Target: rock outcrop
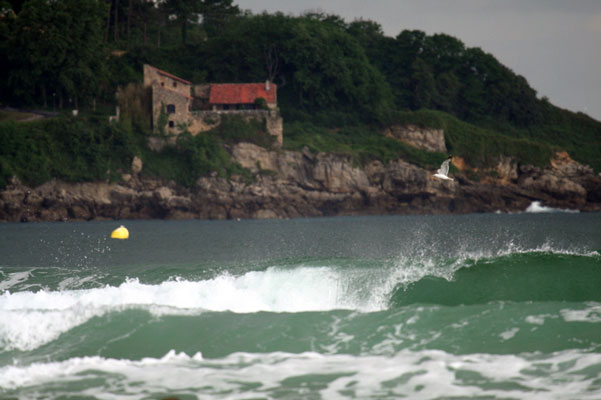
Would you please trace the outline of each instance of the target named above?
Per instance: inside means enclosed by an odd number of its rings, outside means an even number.
[[[240,143],[229,148],[233,159],[253,173],[253,181],[235,175],[228,180],[215,176],[201,177],[191,189],[174,183],[141,177],[139,173],[143,166],[140,160],[134,160],[131,175],[125,175],[120,183],[86,183],[72,184],[53,180],[35,188],[26,187],[15,179],[0,195],[0,221],[42,221],[163,218],[168,219],[194,219],[281,218],[345,215],[469,213],[474,212],[522,211],[535,199],[548,206],[593,211],[601,211],[601,176],[561,154],[545,169],[519,165],[509,159],[500,160],[497,170],[498,178],[481,182],[472,181],[463,173],[455,174],[455,181],[443,181],[431,178],[431,172],[400,160],[384,164],[376,160],[361,168],[353,164],[349,157],[325,153],[314,154],[307,149],[300,152],[267,150],[249,143]]]
[[[441,152],[446,153],[447,151],[444,134],[444,130],[440,129],[423,128],[413,125],[394,125],[384,130],[384,134],[389,137],[391,137],[421,149],[434,152]]]

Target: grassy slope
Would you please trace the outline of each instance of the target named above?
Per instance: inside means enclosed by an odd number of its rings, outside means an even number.
[[[557,148],[549,144],[524,137],[520,138],[501,134],[496,131],[464,122],[444,112],[428,110],[422,110],[415,112],[399,112],[389,117],[387,124],[414,125],[426,128],[438,128],[444,130],[447,148],[452,155],[463,157],[472,167],[494,167],[502,155],[513,157],[520,163],[542,166],[548,164],[550,157]],[[287,149],[297,150],[307,145],[313,151],[337,152],[350,155],[358,164],[363,164],[367,161],[377,159],[386,162],[392,159],[401,158],[419,166],[430,169],[438,166],[447,155],[419,150],[411,146],[383,136],[376,129],[364,126],[346,127],[338,129],[328,129],[307,123],[293,122],[284,125],[284,144]]]
[[[446,158],[446,154],[425,151],[382,135],[372,128],[365,126],[344,127],[339,129],[330,129],[319,127],[309,123],[293,122],[284,126],[284,148],[291,150],[299,150],[306,146],[314,152],[332,152],[350,156],[356,165],[363,165],[367,162],[374,160],[379,160],[385,163],[391,160],[401,158],[411,163],[430,169],[437,167]]]
[[[451,154],[463,157],[473,167],[490,167],[495,165],[500,156],[509,156],[524,164],[543,166],[547,164],[553,152],[559,148],[544,141],[522,136],[513,135],[509,132],[490,129],[465,122],[443,112],[428,110],[421,110],[416,112],[398,113],[391,122],[405,124],[409,123],[424,127],[440,128],[444,130],[447,147]]]

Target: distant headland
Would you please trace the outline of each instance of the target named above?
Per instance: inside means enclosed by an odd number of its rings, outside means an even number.
[[[535,200],[548,207],[586,211],[601,211],[601,122],[554,106],[547,97],[539,97],[527,81],[480,48],[470,48],[450,35],[405,30],[395,37],[386,37],[377,23],[363,20],[348,22],[335,15],[311,12],[300,16],[243,13],[231,0],[186,8],[173,1],[140,8],[88,0],[80,2],[28,2],[2,10],[0,52],[5,77],[0,86],[0,221],[48,221],[141,218],[285,218],[338,215],[495,212],[523,211]],[[453,155],[450,173],[453,183],[429,179],[447,156]]]

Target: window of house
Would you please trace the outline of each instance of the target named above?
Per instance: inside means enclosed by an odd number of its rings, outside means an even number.
[[[161,86],[164,87],[164,82],[161,82]]]
[[[176,88],[177,86],[177,82],[174,81],[173,83],[173,87]]]
[[[168,114],[172,114],[175,113],[175,105],[171,104],[168,104],[167,107],[167,112]]]
[[[169,121],[168,124],[169,128],[174,128],[174,121]]]

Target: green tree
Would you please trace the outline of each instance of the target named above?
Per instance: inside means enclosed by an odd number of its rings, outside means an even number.
[[[106,79],[102,28],[105,11],[105,4],[94,0],[66,0],[54,2],[43,0],[31,0],[26,2],[16,19],[10,41],[8,61],[9,65],[8,84],[15,100],[24,103],[42,103],[48,106],[50,95],[54,99],[55,93],[59,106],[63,106],[69,98],[74,106],[78,108],[80,99],[88,100],[96,94],[100,81]]]
[[[451,113],[454,112],[455,106],[461,85],[461,83],[457,77],[453,72],[444,72],[436,77],[436,86],[434,102],[435,108]]]
[[[182,45],[187,43],[187,37],[188,27],[190,23],[198,22],[201,9],[201,0],[167,0],[164,4],[165,9],[176,17],[179,24],[180,24]]]
[[[369,20],[364,20],[360,19],[354,21],[348,25],[347,32],[353,36],[361,44],[364,49],[368,49],[373,48],[378,45],[378,43],[384,36],[384,34],[381,25],[376,22]]]
[[[464,57],[466,49],[463,43],[459,40],[451,36],[444,34],[436,34],[423,38],[423,57],[431,67],[435,75],[446,73],[455,72],[460,65],[459,61]]]
[[[425,45],[426,33],[419,31],[403,31],[395,38],[379,37],[377,26],[368,23],[352,24],[348,27],[350,32],[357,36],[369,58],[370,63],[379,69],[384,75],[391,89],[396,106],[402,109],[415,108],[415,89],[417,76],[413,76],[416,72],[415,67],[424,67],[419,65],[414,65],[418,57],[422,57]]]
[[[10,52],[9,43],[11,42],[14,31],[14,24],[16,20],[16,15],[12,5],[6,1],[0,1],[0,58],[3,60],[7,60]],[[8,78],[10,70],[10,65],[6,62],[2,62],[0,65],[0,75],[5,78],[0,80],[0,93],[3,93],[5,97],[9,90],[8,83]]]
[[[432,108],[434,104],[434,100],[438,94],[436,90],[436,83],[433,74],[429,65],[420,58],[417,58],[412,65],[411,84],[413,92],[413,109],[428,108]]]
[[[292,37],[291,31],[292,19],[281,14],[262,14],[257,16],[241,15],[237,17],[222,30],[218,36],[211,39],[206,44],[195,51],[199,56],[195,64],[208,70],[208,79],[215,81],[246,82],[269,80],[278,84],[285,85],[284,68],[285,45]],[[228,60],[240,60],[240,62],[234,63]]]
[[[176,17],[180,25],[182,44],[184,45],[188,44],[188,30],[190,25],[202,22],[205,32],[209,36],[215,36],[228,20],[239,13],[238,7],[232,4],[233,0],[167,0],[164,4],[165,9]]]
[[[344,110],[375,115],[391,106],[391,92],[382,75],[369,61],[362,48],[354,38],[336,24],[319,22],[309,18],[301,18],[292,26],[292,39],[286,43],[286,61],[292,77],[291,81],[297,98],[297,104],[310,110],[338,108]]]
[[[232,21],[234,17],[240,14],[238,6],[234,5],[232,0],[203,0],[200,5],[200,13],[202,16],[202,25],[208,37],[217,37],[223,29]]]
[[[66,56],[59,68],[60,73],[59,77],[68,94],[73,100],[73,107],[79,108],[80,99],[87,100],[94,98],[102,82],[106,77],[106,62],[104,58],[105,51],[102,33],[104,10],[104,4],[91,0],[84,1],[78,0],[65,0],[56,3],[56,22],[59,28],[67,38],[66,43],[67,49]]]
[[[208,81],[245,82],[272,80],[278,85],[278,101],[283,110],[328,111],[340,111],[372,119],[392,107],[392,96],[384,77],[370,62],[358,41],[343,28],[339,20],[319,15],[292,17],[281,14],[270,15],[263,14],[257,16],[245,15],[239,16],[217,37],[194,49],[197,59],[194,63],[199,68],[206,68]]]

